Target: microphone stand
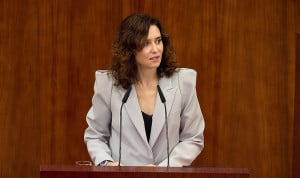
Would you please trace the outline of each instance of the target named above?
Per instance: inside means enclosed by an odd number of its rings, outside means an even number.
[[[123,105],[126,103],[132,88],[131,85],[127,90],[122,100],[122,104],[120,110],[120,129],[119,144],[119,157],[118,166],[120,166],[121,160],[121,150],[122,144],[121,146],[122,134],[122,113]]]
[[[161,101],[164,105],[165,113],[165,122],[166,132],[167,148],[167,167],[169,167],[169,161],[170,163],[169,158],[170,157],[169,150],[169,144],[168,129],[167,115],[166,100],[161,89],[159,85],[157,85],[158,91]]]

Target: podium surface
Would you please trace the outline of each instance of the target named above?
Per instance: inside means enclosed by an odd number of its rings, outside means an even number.
[[[89,166],[65,165],[40,165],[40,178],[113,178],[175,178],[190,178],[188,177],[197,178],[249,178],[249,173],[248,169],[244,168],[227,168],[205,167],[148,167],[135,167],[131,166],[111,167]]]

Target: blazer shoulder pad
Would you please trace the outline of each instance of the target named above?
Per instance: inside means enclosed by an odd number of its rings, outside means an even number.
[[[193,88],[196,86],[196,82],[197,74],[196,70],[187,68],[179,68],[177,69],[178,73],[180,88],[184,89],[188,89]]]
[[[96,91],[107,91],[108,93],[109,89],[110,91],[114,82],[113,77],[114,76],[112,76],[110,71],[108,70],[97,70],[95,73],[95,77],[96,79],[94,89]]]

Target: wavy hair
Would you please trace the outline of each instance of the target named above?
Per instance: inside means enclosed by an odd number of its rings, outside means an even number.
[[[169,37],[163,30],[160,22],[156,19],[148,15],[144,14],[132,14],[123,20],[121,23],[112,47],[112,56],[111,73],[116,81],[115,85],[120,86],[126,89],[131,85],[137,82],[137,65],[135,60],[134,51],[136,50],[140,50],[145,46],[142,42],[147,36],[151,25],[157,26],[160,31],[164,49],[160,66],[158,67],[157,72],[158,77],[160,78],[164,76],[169,77],[174,73],[176,68],[175,55],[174,49],[172,45]]]

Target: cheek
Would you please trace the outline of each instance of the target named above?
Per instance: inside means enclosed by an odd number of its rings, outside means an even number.
[[[163,43],[160,47],[161,52],[163,52],[164,48]]]
[[[136,52],[135,58],[138,63],[143,61],[146,57],[145,53],[141,52],[137,53]]]
[[[138,55],[140,59],[143,59],[148,57],[149,53],[150,52],[146,50],[148,49],[142,49],[144,50],[140,51]]]

